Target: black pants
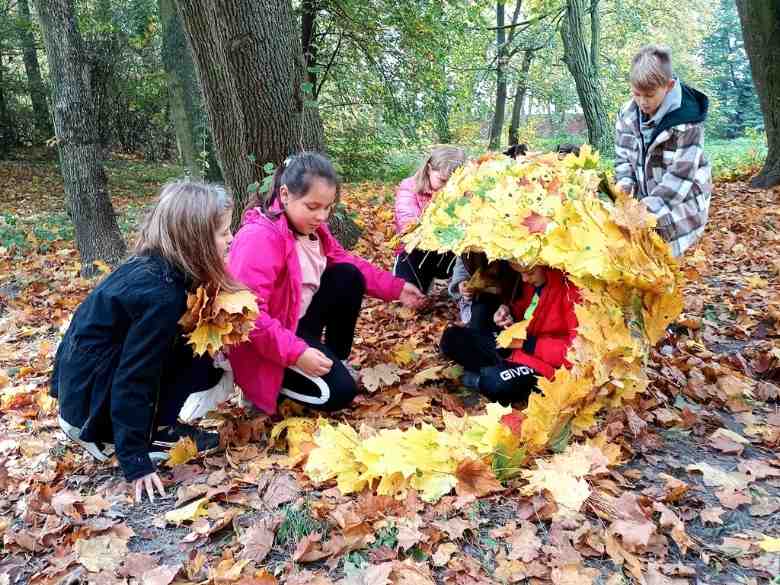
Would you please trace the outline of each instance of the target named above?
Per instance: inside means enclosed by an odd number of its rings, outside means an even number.
[[[447,279],[451,277],[456,257],[450,252],[443,254],[415,249],[410,253],[403,252],[397,257],[393,271],[394,275],[416,286],[424,293],[428,290],[430,284],[434,278]]]
[[[440,347],[443,354],[463,367],[466,371],[478,374],[477,389],[490,400],[506,405],[525,399],[537,388],[537,374],[532,368],[507,361],[510,350],[496,347],[496,335],[494,331],[469,327],[450,326],[444,331],[440,343]]]
[[[212,358],[207,354],[200,356],[193,355],[192,347],[182,341],[176,344],[170,360],[166,365],[161,381],[156,418],[153,427],[170,426],[176,422],[180,411],[187,399],[191,394],[207,390],[216,385],[220,380],[225,371],[214,366]]]
[[[311,377],[296,368],[286,368],[283,379],[281,395],[316,409],[328,411],[338,410],[349,405],[357,394],[357,384],[341,360],[347,360],[351,350],[357,321],[366,287],[364,276],[353,264],[332,264],[323,273],[318,291],[314,295],[306,312],[299,322],[297,333],[309,346],[318,349],[333,361],[332,369],[322,377]]]

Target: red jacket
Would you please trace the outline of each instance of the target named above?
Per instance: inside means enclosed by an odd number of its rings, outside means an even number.
[[[537,305],[527,331],[527,336],[536,338],[535,346],[532,355],[520,349],[514,349],[508,361],[528,366],[547,378],[552,380],[555,370],[562,366],[570,367],[572,365],[564,358],[577,332],[577,320],[574,307],[580,300],[579,290],[558,270],[547,268],[546,273],[547,283],[543,288]],[[523,282],[520,296],[509,306],[516,321],[522,320],[525,312],[531,302],[535,289],[532,285]]]

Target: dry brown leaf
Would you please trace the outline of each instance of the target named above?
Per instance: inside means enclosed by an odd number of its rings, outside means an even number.
[[[396,364],[391,364],[384,363],[373,367],[369,367],[361,369],[361,384],[370,392],[376,392],[377,390],[394,384],[400,382],[400,375],[402,371]]]
[[[537,531],[536,526],[529,522],[523,521],[520,525],[517,531],[507,539],[507,543],[511,545],[511,549],[507,556],[511,560],[521,560],[526,563],[531,562],[539,556],[542,542],[536,535]]]
[[[570,564],[560,567],[556,567],[552,569],[551,578],[554,585],[591,585],[600,574],[598,569],[584,567],[581,565]]]
[[[461,462],[458,466],[455,474],[458,480],[455,490],[458,495],[473,495],[477,497],[481,497],[486,495],[503,489],[501,483],[497,480],[493,471],[487,464],[480,460],[470,460],[468,459]]]
[[[114,571],[118,569],[127,554],[127,544],[126,540],[121,539],[112,533],[97,536],[88,540],[78,540],[75,545],[74,549],[78,557],[78,562],[91,572],[98,572],[102,570]]]
[[[450,539],[457,539],[462,538],[464,531],[468,529],[472,529],[476,528],[473,524],[459,517],[454,517],[447,520],[437,520],[432,524],[447,534]]]
[[[722,525],[723,523],[720,517],[725,511],[723,508],[715,506],[717,507],[706,508],[700,512],[700,517],[703,523]]]
[[[153,569],[152,569],[144,573],[141,578],[141,585],[169,585],[178,574],[181,568],[181,565],[169,566],[163,565]]]
[[[459,551],[458,546],[453,543],[448,542],[439,545],[432,557],[433,564],[440,567],[446,565],[454,554]]]
[[[270,551],[273,546],[276,529],[281,521],[280,517],[267,517],[257,522],[246,530],[241,536],[239,540],[244,547],[239,556],[240,559],[247,559],[256,563],[261,563]]]
[[[125,558],[123,565],[119,571],[120,576],[139,578],[146,572],[158,567],[158,561],[151,555],[143,553],[131,552]]]

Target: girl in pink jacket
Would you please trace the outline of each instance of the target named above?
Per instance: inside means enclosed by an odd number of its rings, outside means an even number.
[[[444,187],[452,172],[464,163],[466,155],[463,149],[447,145],[436,147],[413,176],[402,181],[396,191],[395,208],[395,223],[396,233],[402,233],[405,229],[418,220],[436,192]],[[450,279],[455,258],[452,254],[440,254],[419,250],[415,250],[408,254],[399,247],[393,273],[408,282],[415,284],[423,291],[427,291],[434,279]]]
[[[229,358],[236,380],[247,398],[266,413],[275,413],[279,394],[318,409],[335,410],[348,406],[358,391],[347,362],[364,293],[387,301],[398,300],[408,307],[420,306],[426,298],[416,287],[346,252],[327,229],[327,219],[338,199],[340,184],[332,163],[323,155],[305,151],[290,159],[276,170],[268,200],[264,205],[258,196],[247,205],[241,226],[230,249],[229,266],[231,273],[255,293],[260,311],[249,341],[232,349]]]

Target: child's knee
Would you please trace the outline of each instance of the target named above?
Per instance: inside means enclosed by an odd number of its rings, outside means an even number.
[[[359,292],[361,296],[365,293],[366,287],[366,281],[364,276],[357,266],[349,263],[337,263],[328,268],[331,273],[331,277],[337,282],[340,287],[344,287],[344,290]]]
[[[458,352],[454,349],[459,345],[460,345],[463,332],[463,328],[456,326],[450,326],[445,329],[442,335],[439,346],[442,354],[448,357],[452,357],[453,354]]]

